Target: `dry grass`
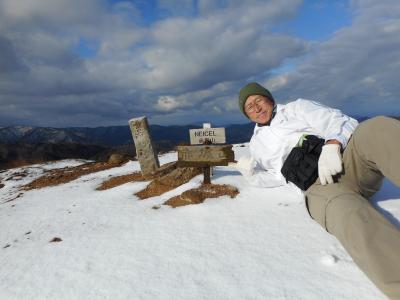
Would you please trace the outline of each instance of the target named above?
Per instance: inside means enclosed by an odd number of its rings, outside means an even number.
[[[27,190],[38,189],[50,186],[53,186],[70,182],[82,176],[92,173],[101,171],[120,166],[120,164],[113,164],[100,162],[98,163],[89,163],[74,167],[68,167],[60,169],[51,170],[47,171],[44,175],[31,182],[27,184],[22,187],[23,190]]]
[[[95,189],[98,190],[105,190],[113,188],[129,182],[143,181],[147,180],[143,177],[141,172],[135,172],[135,173],[124,175],[113,177],[104,182],[99,186]]]
[[[202,173],[202,169],[193,167],[186,167],[184,168],[179,168],[175,169],[171,172],[165,175],[155,179],[143,190],[135,194],[137,196],[141,199],[146,199],[151,197],[158,196],[168,191],[172,190],[181,185],[186,183],[196,176]]]

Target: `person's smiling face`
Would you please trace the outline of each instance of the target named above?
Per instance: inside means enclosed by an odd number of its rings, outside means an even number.
[[[244,106],[244,110],[247,115],[251,121],[261,124],[267,124],[271,118],[273,110],[273,106],[274,106],[272,101],[266,97],[262,95],[252,95],[247,98]]]

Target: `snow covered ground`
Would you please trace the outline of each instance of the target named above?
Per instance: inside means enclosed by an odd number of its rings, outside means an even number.
[[[26,192],[14,201],[3,203],[18,194],[18,187],[38,177],[45,169],[76,165],[83,161],[69,160],[55,163],[13,169],[0,174],[3,179],[24,169],[30,175],[19,180],[2,181],[6,186],[0,189],[0,291],[0,299],[224,299],[336,299],[386,299],[356,266],[335,238],[326,232],[308,216],[302,196],[289,187],[262,189],[249,186],[239,173],[228,167],[216,167],[212,183],[235,185],[241,192],[234,200],[228,197],[206,200],[203,204],[172,208],[163,205],[157,210],[151,208],[186,190],[201,185],[202,176],[198,176],[186,184],[163,195],[140,201],[134,194],[145,187],[149,182],[128,183],[106,191],[95,191],[96,187],[110,175],[116,176],[140,170],[137,162],[130,162],[121,167],[87,175],[66,184]],[[400,190],[386,181],[383,190],[373,199],[395,224],[400,225]],[[176,160],[176,153],[160,156],[161,164]],[[248,147],[234,147],[236,158],[247,153]],[[55,237],[62,238],[61,242],[49,242]]]

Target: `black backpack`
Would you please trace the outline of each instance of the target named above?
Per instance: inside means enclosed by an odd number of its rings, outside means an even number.
[[[306,190],[315,182],[318,177],[318,162],[325,140],[313,135],[307,135],[301,146],[294,147],[286,159],[281,169],[281,173],[282,173],[287,182],[291,182],[304,191]]]

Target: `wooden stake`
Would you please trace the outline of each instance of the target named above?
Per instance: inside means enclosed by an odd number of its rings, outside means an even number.
[[[203,184],[210,184],[211,182],[210,170],[210,166],[205,166],[207,167],[203,167],[203,171],[204,175]]]

